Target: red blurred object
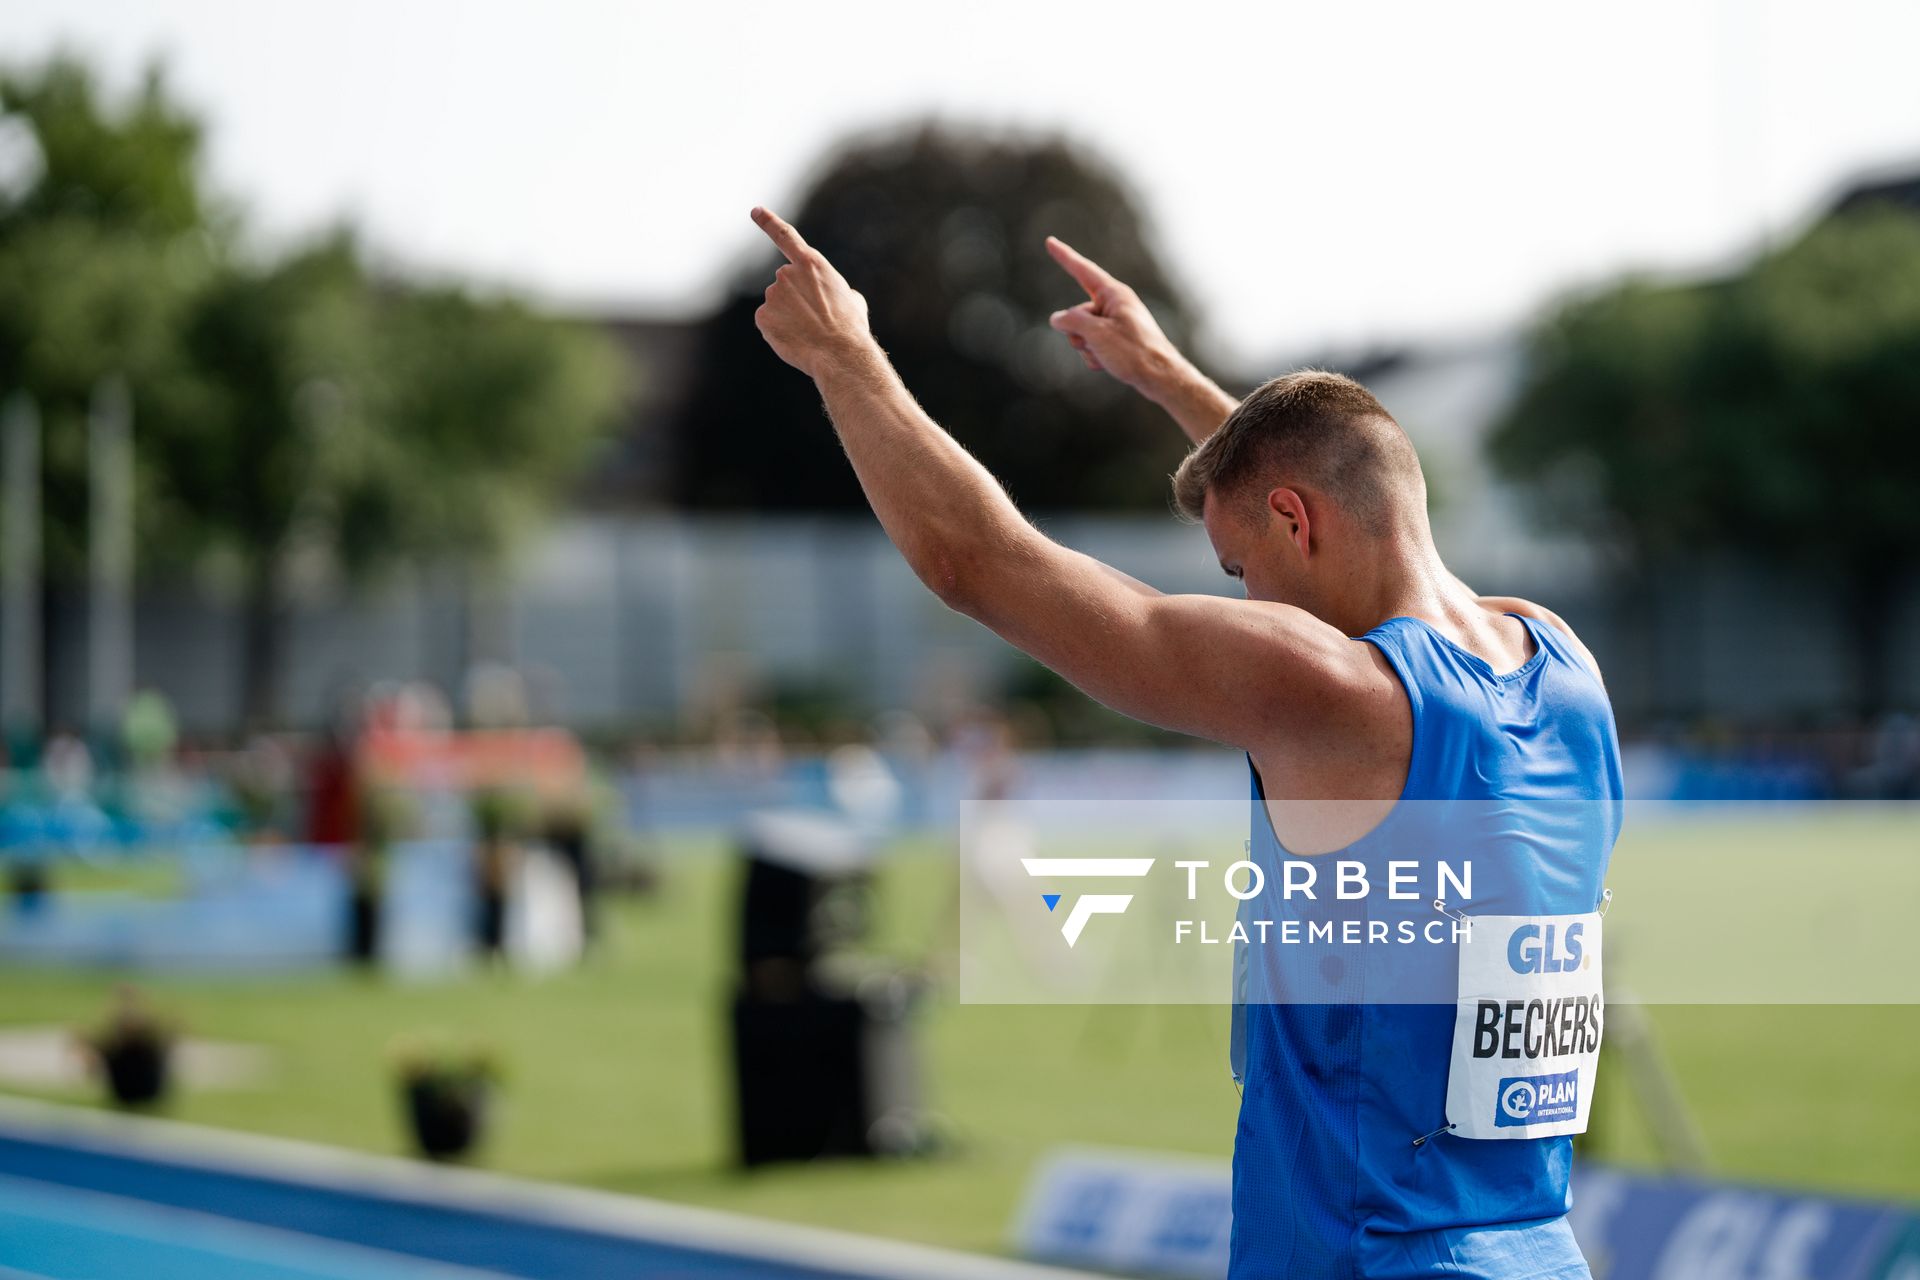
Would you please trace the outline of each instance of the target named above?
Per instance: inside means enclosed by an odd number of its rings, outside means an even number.
[[[336,741],[330,740],[313,761],[307,837],[310,843],[329,846],[350,844],[356,839],[359,831],[358,797],[354,763],[351,752]]]
[[[362,779],[367,783],[469,790],[502,787],[529,787],[543,793],[572,792],[587,776],[587,757],[576,737],[564,730],[549,728],[450,732],[377,728],[365,734],[357,750]]]

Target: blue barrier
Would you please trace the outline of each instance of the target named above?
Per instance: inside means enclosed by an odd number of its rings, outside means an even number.
[[[1915,1207],[1633,1171],[1582,1161],[1575,1172],[1573,1227],[1597,1280],[1914,1280],[1920,1277],[1920,1211]],[[1039,1169],[1014,1227],[1014,1246],[1027,1257],[1178,1280],[1199,1280],[1224,1275],[1231,1227],[1230,1173],[1224,1163],[1158,1155],[1088,1149],[1060,1152]]]
[[[189,850],[183,859],[189,890],[182,897],[156,900],[102,893],[50,895],[30,912],[0,913],[0,962],[18,964],[255,973],[294,970],[337,963],[343,953],[351,885],[339,850],[307,846],[273,846],[257,850],[225,846]],[[444,841],[399,845],[389,854],[382,905],[383,952],[392,965],[411,972],[431,973],[456,967],[469,951],[474,889],[467,845]]]
[[[1576,1234],[1598,1280],[1681,1280],[1762,1280],[1766,1277],[1818,1277],[1822,1280],[1878,1280],[1895,1277],[1920,1277],[1920,1215],[1914,1208],[1701,1179],[1640,1174],[1603,1166],[1585,1165],[1576,1173],[1573,1220]]]

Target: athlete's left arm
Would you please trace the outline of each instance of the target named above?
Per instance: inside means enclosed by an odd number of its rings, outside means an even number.
[[[977,619],[1105,704],[1138,719],[1259,752],[1276,747],[1311,726],[1324,733],[1371,709],[1383,684],[1347,638],[1302,611],[1282,605],[1205,596],[1169,596],[1045,537],[1022,517],[998,482],[916,403],[868,331],[865,302],[793,228],[763,209],[753,218],[787,257],[754,320],[775,353],[816,380],[848,457],[882,526],[919,577],[948,605]]]

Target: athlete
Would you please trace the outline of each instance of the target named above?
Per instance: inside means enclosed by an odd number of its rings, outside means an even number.
[[[751,217],[785,257],[754,320],[779,357],[813,378],[869,502],[896,547],[930,590],[1107,705],[1139,720],[1244,749],[1252,770],[1256,859],[1365,855],[1403,803],[1467,801],[1496,816],[1502,846],[1516,850],[1494,894],[1514,971],[1566,970],[1568,940],[1585,923],[1595,938],[1604,869],[1618,825],[1620,772],[1611,711],[1592,658],[1555,614],[1523,600],[1477,597],[1444,567],[1429,531],[1421,464],[1403,431],[1365,388],[1341,376],[1307,371],[1276,378],[1237,403],[1172,347],[1133,291],[1055,239],[1047,248],[1089,296],[1052,319],[1086,360],[1163,406],[1196,445],[1173,479],[1177,508],[1204,526],[1223,571],[1244,585],[1246,599],[1166,594],[1047,538],[1022,517],[1000,484],[917,405],[870,331],[865,300],[786,221],[759,207]],[[1588,1277],[1567,1225],[1573,1121],[1555,1111],[1574,1087],[1590,1098],[1591,1075],[1566,1083],[1531,1056],[1598,1046],[1598,1002],[1578,1036],[1541,1035],[1523,997],[1476,1028],[1463,986],[1461,1024],[1453,1004],[1299,1003],[1267,991],[1236,1010],[1235,1065],[1244,1093],[1235,1149],[1231,1277]],[[1541,831],[1519,828],[1515,816],[1537,800],[1566,805]],[[1508,1111],[1478,1105],[1497,1090]],[[1572,998],[1549,1005],[1553,1027]]]

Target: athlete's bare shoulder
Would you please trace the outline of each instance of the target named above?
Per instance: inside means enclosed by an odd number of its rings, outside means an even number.
[[[1346,847],[1378,823],[1404,790],[1411,758],[1413,725],[1409,697],[1391,665],[1374,645],[1341,637],[1345,652],[1323,682],[1328,690],[1311,734],[1250,750],[1277,833],[1290,851],[1303,856]]]
[[[1493,612],[1518,614],[1544,622],[1558,630],[1568,638],[1575,650],[1597,677],[1602,676],[1597,661],[1573,630],[1558,614],[1542,605],[1522,598],[1502,596],[1479,596],[1476,602]]]

